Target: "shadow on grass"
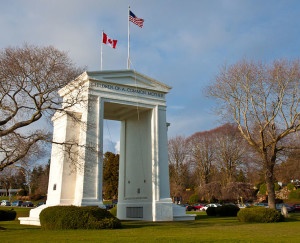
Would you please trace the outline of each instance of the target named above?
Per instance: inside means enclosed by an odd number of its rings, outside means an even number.
[[[244,223],[239,221],[236,217],[224,217],[212,216],[208,216],[205,214],[198,214],[195,220],[189,221],[172,221],[168,222],[134,221],[122,221],[122,229],[144,228],[149,227],[159,227],[174,228],[178,227],[199,228],[219,226],[231,227],[232,226],[248,224],[249,223]],[[285,222],[293,222],[300,221],[300,213],[289,214],[289,218],[286,218]]]
[[[21,225],[19,221],[20,220],[13,220],[11,221],[0,221],[0,230],[22,230],[20,231],[27,230],[39,230],[42,228],[38,226],[25,225]]]
[[[288,217],[286,218],[285,219],[286,222],[291,222],[300,221],[300,213],[290,213]]]
[[[184,227],[193,228],[206,227],[210,227],[216,225],[229,225],[227,226],[239,224],[239,222],[236,217],[215,217],[204,215],[197,215],[196,219],[195,220],[183,221],[173,221],[163,222],[141,221],[122,221],[122,228],[125,229],[139,228],[150,227],[165,227],[169,228]]]
[[[150,228],[148,227],[155,228],[167,228],[167,229],[185,227],[191,229],[207,228],[216,226],[229,227],[246,224],[248,223],[239,222],[237,217],[224,217],[208,216],[205,214],[198,214],[195,220],[185,221],[154,222],[150,221],[121,221],[122,225],[121,229],[135,229]],[[15,231],[13,230],[22,231],[38,231],[42,229],[38,226],[22,225],[21,226],[18,220],[12,221],[0,221],[0,232],[7,231]],[[288,218],[286,218],[285,222],[281,222],[284,224],[286,222],[300,222],[300,213],[291,213]]]

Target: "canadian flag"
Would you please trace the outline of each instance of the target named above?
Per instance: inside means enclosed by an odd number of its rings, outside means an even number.
[[[103,32],[102,33],[102,43],[111,45],[111,47],[115,49],[117,44],[117,40],[112,39],[107,36],[108,35]]]

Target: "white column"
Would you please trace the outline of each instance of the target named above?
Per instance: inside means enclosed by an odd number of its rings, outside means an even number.
[[[98,155],[98,176],[96,185],[97,189],[97,198],[101,203],[102,205],[103,201],[103,193],[102,189],[103,183],[103,136],[104,116],[104,101],[99,96],[98,101],[98,114],[97,133],[97,139],[98,147],[97,145]]]
[[[52,119],[54,127],[53,136],[53,141],[60,144],[52,144],[51,158],[50,171],[48,189],[48,195],[47,204],[50,205],[68,205],[73,204],[75,187],[76,175],[76,167],[75,163],[78,162],[74,156],[77,152],[78,147],[77,149],[74,145],[70,154],[64,150],[66,146],[62,144],[70,141],[74,142],[78,142],[79,127],[79,123],[74,121],[72,118],[65,113],[59,113],[58,111]],[[77,116],[77,119],[80,119],[80,113],[72,113]],[[70,161],[70,155],[73,158]]]
[[[152,141],[153,156],[153,205],[152,209],[153,213],[153,221],[173,221],[173,208],[172,201],[170,197],[169,173],[168,164],[167,132],[166,115],[166,108],[163,106],[156,106],[153,113],[153,122],[152,126],[153,132],[153,143]]]
[[[159,198],[160,200],[164,199],[171,200],[170,195],[169,173],[168,156],[168,143],[167,132],[166,111],[166,107],[162,106],[158,106],[157,108],[158,118],[157,116],[158,122],[158,138],[159,144],[158,149],[159,171],[159,189],[160,187]]]
[[[84,124],[82,128],[81,134],[80,143],[86,146],[81,148],[81,151],[79,155],[81,164],[83,166],[81,170],[79,170],[77,174],[78,178],[76,182],[76,205],[87,205],[100,206],[103,204],[102,201],[102,154],[100,153],[102,150],[103,133],[102,135],[103,127],[103,105],[100,97],[89,95],[88,100],[88,108],[83,117]]]

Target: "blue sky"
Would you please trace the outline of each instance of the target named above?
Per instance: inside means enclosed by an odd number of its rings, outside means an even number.
[[[81,66],[86,66],[89,71],[100,70],[100,57],[101,35],[102,29],[111,37],[118,40],[117,48],[113,49],[108,46],[103,46],[103,69],[108,70],[126,69],[127,53],[127,43],[128,9],[129,5],[136,16],[145,20],[143,29],[131,24],[130,28],[131,38],[131,68],[141,73],[151,77],[172,87],[171,91],[167,96],[167,119],[171,124],[168,134],[169,138],[179,135],[189,136],[196,132],[212,129],[220,125],[220,121],[213,113],[214,102],[205,97],[203,89],[213,81],[223,64],[232,64],[242,59],[260,60],[268,63],[281,58],[292,59],[299,58],[300,48],[300,1],[296,0],[153,0],[11,0],[3,0],[0,6],[0,26],[1,30],[0,49],[10,46],[21,46],[26,43],[42,46],[52,45],[62,51],[67,51],[74,62]],[[118,126],[114,123],[107,123],[105,129],[105,140],[113,140],[112,145],[118,140]]]

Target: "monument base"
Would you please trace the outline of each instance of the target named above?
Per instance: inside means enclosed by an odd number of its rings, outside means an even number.
[[[39,226],[41,225],[40,222],[39,216],[41,211],[49,206],[46,205],[42,205],[38,207],[30,210],[29,217],[19,217],[18,219],[22,225],[34,225]]]
[[[142,215],[144,213],[138,209],[143,208],[136,205],[131,205],[131,207],[127,205],[127,208],[123,210],[127,215],[134,215],[134,218],[127,218],[126,215],[121,216],[121,220],[138,220],[161,221],[184,221],[195,220],[196,214],[186,214],[185,207],[180,206],[175,204],[160,203],[156,205],[156,214],[154,218],[148,218],[151,216],[149,215],[145,218],[140,218],[139,211]],[[22,225],[30,225],[41,226],[39,216],[42,210],[50,206],[48,205],[42,205],[38,207],[30,210],[29,217],[19,217],[18,219]],[[150,206],[151,205],[147,205],[146,208]]]
[[[154,205],[149,202],[135,202],[127,203],[129,202],[124,203],[120,202],[118,203],[117,216],[120,220],[132,220],[151,221],[155,222],[156,221],[182,221],[195,220],[196,214],[186,214],[186,208],[178,205],[174,204],[168,200],[156,201]]]
[[[173,221],[184,221],[195,220],[196,214],[186,214],[186,209],[185,207],[174,204],[173,205]]]

